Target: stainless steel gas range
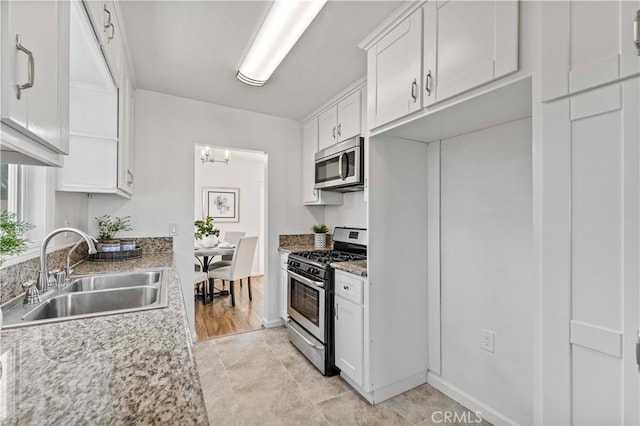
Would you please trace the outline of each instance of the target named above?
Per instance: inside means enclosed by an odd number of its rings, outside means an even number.
[[[334,363],[334,328],[333,324],[334,288],[334,271],[330,264],[334,262],[341,262],[366,259],[367,247],[367,229],[336,227],[333,234],[334,250],[297,252],[290,254],[288,260],[288,302],[287,311],[289,318],[287,325],[290,341],[325,375],[332,375],[337,373]]]

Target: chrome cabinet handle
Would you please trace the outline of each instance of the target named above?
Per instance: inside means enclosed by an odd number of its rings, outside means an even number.
[[[110,24],[109,29],[110,27],[111,31],[110,35],[107,35],[108,42],[114,38],[115,34],[115,29],[114,24]]]
[[[411,96],[413,100],[414,104],[417,100],[417,81],[418,80],[414,79],[411,86]]]
[[[23,84],[16,85],[17,91],[17,99],[20,100],[21,99],[22,91],[27,89],[33,87],[35,78],[35,61],[33,53],[22,45],[20,36],[16,33],[16,48],[20,51],[28,55],[28,82]]]
[[[638,335],[636,343],[636,361],[639,367],[640,367],[640,329],[638,332]]]
[[[109,28],[112,24],[112,20],[111,13],[106,7],[106,5],[104,5],[103,10],[107,15],[106,18],[108,19],[104,20],[103,25],[104,29],[105,29]]]
[[[332,130],[332,136],[335,140],[336,136],[336,126],[334,126]]]
[[[341,123],[339,123],[337,128],[337,132],[338,136],[341,136]]]
[[[636,13],[636,17],[634,21],[634,42],[638,50],[638,54],[640,57],[640,11],[639,9]]]
[[[335,314],[334,312],[335,316],[334,314],[336,320],[339,320],[339,313],[338,315],[339,309],[339,305],[340,304],[336,303]]]
[[[429,70],[426,76],[425,85],[425,86],[428,96],[431,96],[432,92],[432,77],[431,70]]]
[[[127,170],[127,175],[131,177],[130,178],[127,182],[127,183],[129,186],[133,185],[134,181],[134,177],[130,170]]]

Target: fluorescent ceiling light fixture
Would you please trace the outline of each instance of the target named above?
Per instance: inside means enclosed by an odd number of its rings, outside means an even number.
[[[258,86],[264,85],[278,66],[307,28],[328,0],[276,0],[273,4],[236,75],[239,80],[249,85]]]

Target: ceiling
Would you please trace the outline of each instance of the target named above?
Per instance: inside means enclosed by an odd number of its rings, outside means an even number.
[[[400,5],[403,1],[329,1],[263,87],[247,86],[236,79],[235,74],[271,5],[270,1],[124,1],[120,3],[138,88],[242,109],[295,119],[301,119],[319,107],[347,86],[366,74],[366,53],[356,45],[363,39]]]

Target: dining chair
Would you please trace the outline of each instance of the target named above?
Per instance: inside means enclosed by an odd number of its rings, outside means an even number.
[[[233,255],[222,255],[220,261],[213,262],[209,265],[208,270],[212,270],[218,268],[231,265],[231,262],[233,258]],[[224,237],[224,241],[229,243],[236,244],[239,238],[245,236],[247,232],[241,231],[233,231],[229,232],[225,232]],[[242,280],[240,280],[240,285],[242,288]],[[225,283],[223,280],[223,288],[225,287]]]
[[[194,282],[195,298],[202,295],[204,301],[205,296],[204,292],[206,289],[205,287],[209,280],[208,274],[204,272],[198,271],[194,271]],[[202,291],[200,290],[202,285]]]
[[[253,235],[252,237],[242,237],[238,240],[234,255],[230,265],[217,268],[208,272],[211,281],[218,279],[230,282],[230,290],[232,306],[235,306],[235,296],[234,281],[247,277],[249,299],[252,300],[251,283],[251,274],[253,261],[255,254],[258,237]]]

